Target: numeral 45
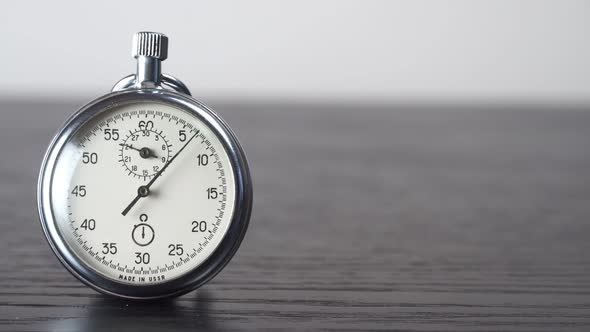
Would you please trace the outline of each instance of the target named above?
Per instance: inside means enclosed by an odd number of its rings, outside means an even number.
[[[84,185],[76,185],[70,193],[77,197],[85,197],[87,193],[86,186]]]

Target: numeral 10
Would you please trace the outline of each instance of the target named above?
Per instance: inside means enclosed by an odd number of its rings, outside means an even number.
[[[197,165],[200,166],[204,166],[208,165],[209,161],[209,156],[206,154],[200,154],[198,155],[197,156]]]

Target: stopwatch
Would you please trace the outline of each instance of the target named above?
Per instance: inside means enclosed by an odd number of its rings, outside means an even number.
[[[99,292],[130,299],[151,299],[180,295],[200,287],[223,269],[238,249],[247,229],[252,207],[252,185],[246,158],[238,140],[228,125],[212,110],[192,97],[187,87],[179,80],[161,72],[162,61],[167,58],[168,39],[163,33],[141,32],[134,35],[132,52],[137,61],[137,72],[119,81],[109,93],[85,105],[68,119],[52,140],[42,163],[38,185],[38,207],[42,227],[51,248],[63,265],[76,277]]]

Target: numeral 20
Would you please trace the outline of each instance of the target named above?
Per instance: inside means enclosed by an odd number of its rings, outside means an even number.
[[[207,225],[206,221],[192,221],[192,232],[205,232],[207,229]]]

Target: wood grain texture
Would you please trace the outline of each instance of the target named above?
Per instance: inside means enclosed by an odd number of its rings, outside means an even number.
[[[583,109],[505,107],[363,106],[212,103],[242,139],[251,165],[255,187],[255,202],[251,226],[236,257],[220,275],[200,290],[172,301],[140,303],[108,299],[83,286],[62,267],[49,249],[38,223],[35,195],[36,176],[46,146],[59,125],[78,105],[73,102],[31,102],[4,101],[0,103],[0,330],[12,331],[179,330],[243,330],[282,329],[448,331],[589,331],[590,327],[590,113]]]

